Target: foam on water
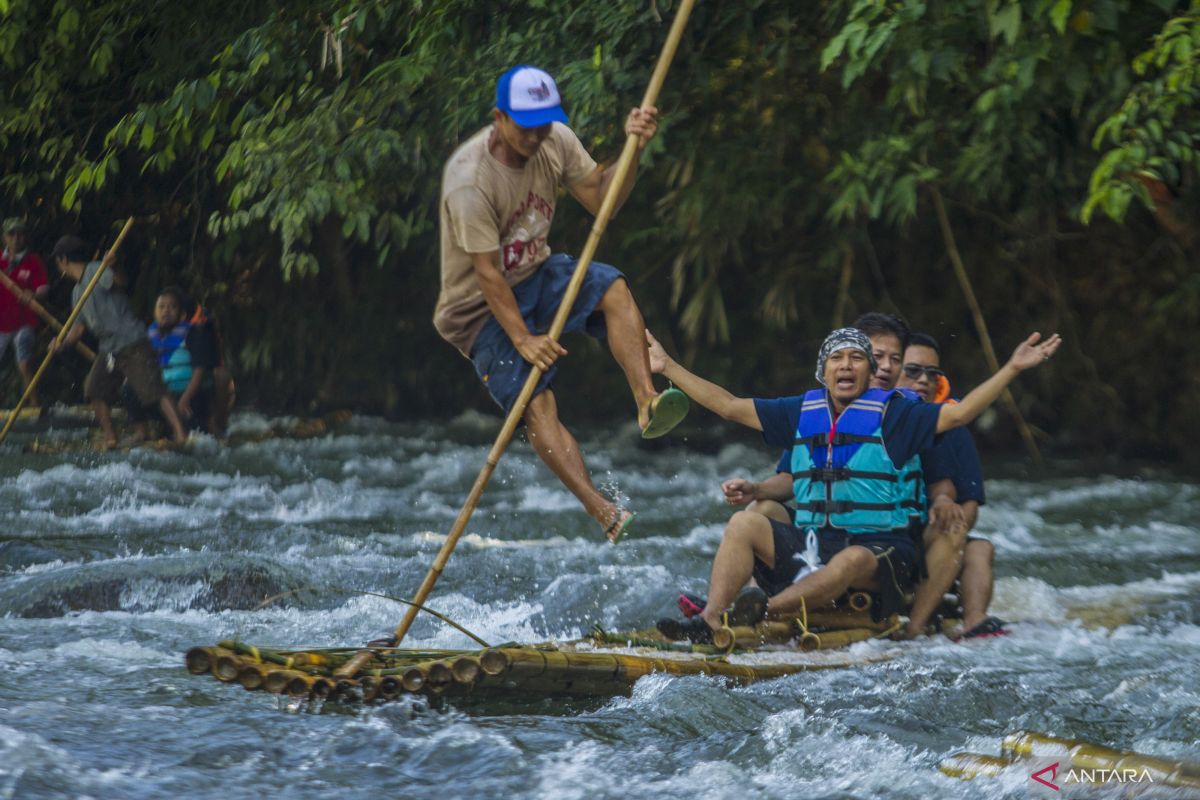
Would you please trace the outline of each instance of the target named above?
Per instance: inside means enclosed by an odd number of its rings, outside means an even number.
[[[1088,477],[992,482],[979,526],[997,548],[996,614],[1015,622],[1008,637],[957,644],[939,637],[911,642],[867,641],[842,651],[785,656],[816,665],[855,663],[851,668],[803,673],[735,690],[709,678],[645,677],[627,698],[588,704],[550,702],[517,709],[433,712],[417,701],[355,711],[270,697],[183,673],[180,654],[189,647],[231,637],[266,645],[344,646],[392,631],[406,609],[397,601],[344,589],[408,597],[423,577],[475,478],[498,422],[491,416],[468,415],[447,427],[356,419],[318,440],[261,442],[222,451],[210,442],[189,452],[47,458],[6,451],[0,510],[0,759],[0,797],[126,797],[266,795],[286,786],[294,797],[448,796],[675,797],[1025,797],[1028,774],[966,784],[941,777],[935,764],[958,749],[997,753],[1003,733],[1022,727],[1200,761],[1194,657],[1200,634],[1200,492],[1176,479]],[[709,567],[731,510],[720,502],[721,479],[769,475],[776,455],[739,440],[714,454],[639,448],[636,432],[628,427],[580,437],[596,480],[639,512],[631,539],[614,549],[523,441],[510,447],[428,605],[492,643],[571,639],[599,623],[612,630],[644,627],[673,609],[678,590],[705,592]],[[405,643],[415,647],[477,648],[466,635],[421,614]],[[240,418],[242,429],[268,429],[272,421]],[[778,660],[784,656],[752,653],[734,660]]]

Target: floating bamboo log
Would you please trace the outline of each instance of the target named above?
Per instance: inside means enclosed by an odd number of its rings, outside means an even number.
[[[1200,790],[1200,765],[1121,750],[1084,741],[1051,736],[1032,731],[1018,731],[1003,738],[1000,757],[966,752],[958,753],[940,763],[939,770],[948,776],[969,780],[978,777],[997,777],[1010,768],[1027,768],[1029,764],[1040,764],[1044,759],[1055,758],[1061,763],[1058,772],[1060,783],[1067,780],[1090,786],[1107,785],[1112,776],[1133,776],[1139,781],[1154,786]],[[1068,780],[1064,773],[1076,773]]]
[[[997,777],[1014,762],[1001,757],[965,752],[959,752],[939,763],[939,771],[948,776],[965,780],[971,780],[977,777]]]
[[[267,674],[275,668],[260,664],[251,663],[242,667],[238,674],[238,681],[246,690],[256,690],[262,688],[264,682]]]
[[[191,674],[199,675],[208,673],[219,654],[219,648],[213,647],[193,647],[186,652],[185,659],[185,666]]]
[[[1007,735],[1002,742],[1001,753],[1011,758],[1055,757],[1067,760],[1072,767],[1084,770],[1102,770],[1119,772],[1133,770],[1140,774],[1144,771],[1150,774],[1155,783],[1200,789],[1200,765],[1149,756],[1132,751],[1124,751],[1084,741],[1061,738],[1026,730]]]

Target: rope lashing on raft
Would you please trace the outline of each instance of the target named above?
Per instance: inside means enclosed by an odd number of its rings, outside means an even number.
[[[425,612],[431,615],[462,633],[483,647],[488,648],[493,647],[488,642],[448,616],[408,599],[393,596],[377,592],[337,586],[318,587],[312,586],[304,586],[268,597],[255,607],[254,611],[258,611],[279,600],[306,591],[317,593],[334,591],[345,593],[376,597],[404,604]]]

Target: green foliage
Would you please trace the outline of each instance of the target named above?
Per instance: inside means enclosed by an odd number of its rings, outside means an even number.
[[[1133,85],[1119,108],[1098,127],[1092,140],[1095,148],[1110,147],[1093,171],[1081,216],[1087,223],[1098,208],[1115,221],[1123,221],[1130,202],[1135,198],[1151,211],[1157,208],[1150,189],[1163,185],[1172,192],[1183,190],[1188,178],[1194,179],[1200,158],[1200,2],[1193,1],[1187,13],[1168,20],[1153,41],[1152,47],[1133,59],[1133,72],[1142,79]]]
[[[1190,250],[1143,219],[1082,234],[1076,222],[1099,208],[1118,220],[1133,197],[1147,198],[1146,176],[1162,182],[1184,204],[1195,199],[1197,11],[1174,0],[964,0],[957,2],[707,0],[698,4],[660,99],[661,133],[641,161],[638,187],[606,235],[599,257],[626,270],[650,324],[705,370],[760,393],[795,390],[810,372],[790,347],[819,340],[828,325],[842,274],[850,278],[847,314],[879,306],[963,332],[962,303],[940,266],[945,252],[925,190],[935,185],[946,199],[999,342],[1052,315],[1086,341],[1089,324],[1113,326],[1132,308],[1157,332],[1186,323],[1197,283],[1186,279]],[[102,239],[120,216],[151,213],[127,248],[141,304],[162,283],[183,283],[223,318],[241,393],[290,407],[347,402],[400,413],[456,411],[472,398],[487,407],[470,371],[434,333],[428,320],[438,292],[437,202],[442,166],[458,144],[488,122],[495,77],[514,62],[540,63],[557,76],[576,132],[599,159],[616,158],[624,116],[643,91],[676,6],[671,0],[616,0],[600,3],[422,0],[381,4],[354,0],[175,4],[64,0],[0,0],[0,192],[6,213],[27,213],[43,246],[68,229]],[[564,198],[552,233],[555,250],[578,250],[591,224],[583,210]],[[613,405],[594,410],[623,409],[627,401],[618,371],[599,364],[583,378]],[[1119,252],[1137,264],[1151,251],[1159,261],[1152,281],[1095,269]],[[972,380],[973,344],[966,337],[959,353]],[[1079,402],[1079,421],[1111,413]],[[1094,369],[1082,378],[1104,386]]]

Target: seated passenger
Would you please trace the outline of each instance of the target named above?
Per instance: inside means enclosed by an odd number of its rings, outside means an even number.
[[[768,444],[783,447],[793,445],[793,488],[796,510],[792,525],[744,510],[733,514],[714,560],[707,603],[700,615],[673,627],[694,641],[708,641],[735,595],[752,576],[769,596],[765,611],[776,616],[827,605],[852,587],[897,595],[902,588],[897,585],[913,567],[917,556],[909,532],[911,491],[902,479],[921,450],[932,444],[935,435],[968,423],[992,403],[1021,371],[1052,357],[1062,340],[1055,334],[1039,345],[1036,332],[1020,345],[1006,365],[957,404],[928,404],[867,385],[877,368],[869,338],[857,329],[839,329],[827,336],[818,356],[816,376],[823,387],[802,395],[777,399],[743,399],[693,374],[669,358],[657,341],[647,333],[652,370],[667,377],[697,402],[726,419],[760,430]]]
[[[212,399],[208,421],[210,432],[219,439],[223,439],[227,436],[229,418],[236,400],[236,385],[224,358],[224,347],[219,325],[205,307],[197,302],[190,318],[191,329],[198,335],[205,337],[207,347],[214,357],[214,364],[211,371],[212,389]]]
[[[162,378],[180,419],[185,423],[189,430],[208,431],[209,410],[213,393],[211,375],[215,360],[210,337],[188,323],[190,313],[189,303],[181,289],[173,286],[162,290],[156,300],[153,323],[149,325],[147,332],[156,356]],[[141,440],[147,438],[147,417],[142,406],[135,404],[129,408],[130,419],[137,424],[137,435]]]
[[[984,538],[967,535],[976,523],[979,507],[985,503],[982,470],[973,439],[965,428],[943,438],[940,447],[948,452],[953,469],[951,478],[960,512],[955,518],[958,522],[927,531],[926,547],[931,548],[930,535],[947,536],[960,556],[955,562],[943,564],[940,570],[927,558],[930,579],[917,588],[908,634],[917,636],[956,577],[960,585],[960,600],[963,611],[963,639],[1005,634],[1004,621],[986,614],[992,595],[994,579],[992,567],[994,555],[993,545]],[[916,392],[927,402],[951,402],[948,378],[940,367],[940,349],[936,340],[927,334],[913,334],[904,355],[903,375],[898,385]]]

